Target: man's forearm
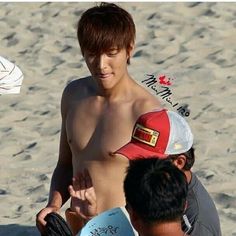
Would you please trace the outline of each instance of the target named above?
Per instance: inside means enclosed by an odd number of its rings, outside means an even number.
[[[60,209],[61,207],[69,198],[68,186],[71,184],[72,180],[73,172],[72,167],[67,166],[57,165],[57,166],[54,171],[51,182],[49,197],[48,206],[56,207],[56,208]]]

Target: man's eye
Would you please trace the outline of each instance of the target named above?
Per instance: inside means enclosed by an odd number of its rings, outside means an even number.
[[[111,51],[113,52],[108,52],[107,55],[109,56],[113,56],[117,55],[118,52],[116,51]]]

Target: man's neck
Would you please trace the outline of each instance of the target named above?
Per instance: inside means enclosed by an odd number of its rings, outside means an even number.
[[[106,89],[106,90],[102,88],[98,88],[99,94],[99,95],[103,97],[109,102],[113,102],[123,100],[125,99],[126,101],[130,96],[132,99],[132,91],[131,91],[134,86],[134,82],[135,83],[129,76],[129,78],[122,80],[114,87],[110,89]]]
[[[184,173],[186,177],[188,184],[190,183],[192,178],[192,174],[190,170],[186,171],[184,171]]]
[[[180,222],[170,222],[168,223],[164,223],[149,225],[147,227],[143,228],[142,232],[139,233],[139,236],[176,236],[184,236],[185,234],[182,230]]]

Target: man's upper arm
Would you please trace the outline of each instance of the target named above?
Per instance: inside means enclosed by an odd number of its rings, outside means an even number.
[[[67,86],[64,91],[62,96],[61,103],[61,114],[62,120],[61,131],[60,142],[59,151],[59,155],[58,164],[61,164],[66,165],[64,164],[72,165],[72,155],[70,147],[67,140],[66,123],[66,119],[68,111],[70,101],[71,97],[69,91],[70,93],[70,89],[69,86]]]
[[[86,89],[88,81],[91,81],[87,78],[81,78],[81,79],[73,81],[67,85],[63,92],[62,98],[61,101],[61,115],[62,119],[61,134],[60,140],[59,157],[58,164],[61,164],[66,165],[64,164],[72,165],[72,155],[70,147],[67,138],[66,124],[66,120],[68,113],[69,110],[73,103],[79,100],[85,96],[86,94]]]

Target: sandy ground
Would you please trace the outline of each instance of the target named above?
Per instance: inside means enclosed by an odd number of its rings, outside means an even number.
[[[94,3],[0,3],[0,55],[16,63],[22,70],[25,75],[20,95],[6,95],[0,96],[0,235],[20,236],[39,235],[35,227],[35,215],[47,202],[48,193],[51,175],[57,161],[60,130],[60,100],[63,89],[69,81],[89,74],[79,50],[76,35],[76,24],[81,13]],[[235,75],[236,67],[236,3],[121,3],[122,6],[132,13],[137,27],[137,40],[135,53],[129,68],[132,77],[145,86],[141,81],[146,78],[146,74],[152,74],[157,75],[164,72],[172,75],[175,79],[171,87],[172,93],[172,99],[180,104],[188,104],[190,114],[187,118],[193,130],[197,155],[197,159],[194,170],[208,190],[215,201],[220,217],[223,235],[227,236],[236,235],[235,223],[236,219],[236,125],[236,79]],[[157,95],[164,105],[169,109],[176,110],[171,104]]]

